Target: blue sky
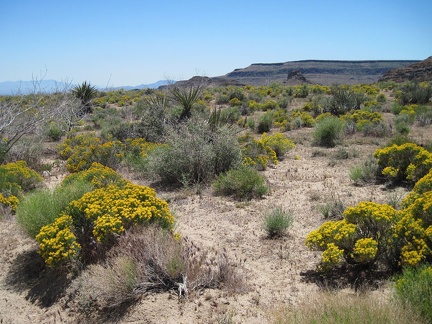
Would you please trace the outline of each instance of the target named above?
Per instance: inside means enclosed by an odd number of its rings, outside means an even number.
[[[422,60],[432,55],[432,0],[391,1],[349,1],[272,1],[224,1],[147,1],[117,0],[105,1],[57,1],[40,0],[36,1],[0,0],[0,37],[2,44],[0,52],[0,82],[26,80],[45,75],[45,79],[66,80],[76,83],[89,81],[93,84],[103,86],[139,85],[165,79],[188,79],[194,75],[219,76],[254,63],[270,63],[309,59],[348,60],[390,60],[409,59]]]

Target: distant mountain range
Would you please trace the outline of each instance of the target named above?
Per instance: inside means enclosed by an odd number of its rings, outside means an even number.
[[[62,89],[69,88],[74,85],[68,84],[54,80],[42,80],[37,82],[33,81],[12,81],[0,82],[0,95],[6,95],[27,94],[35,92],[44,92],[49,93],[57,91],[61,91]],[[140,89],[144,89],[148,88],[153,89],[175,82],[176,81],[170,80],[161,80],[154,83],[148,84],[142,84],[135,86],[105,87],[98,87],[98,89],[102,91],[123,89],[126,90]]]

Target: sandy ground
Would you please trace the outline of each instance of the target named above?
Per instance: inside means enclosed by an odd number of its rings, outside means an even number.
[[[320,225],[325,219],[316,207],[337,197],[347,206],[366,200],[384,203],[396,195],[401,197],[407,193],[402,188],[388,189],[383,185],[354,186],[348,175],[349,168],[360,163],[386,140],[359,136],[345,141],[348,152],[355,152],[358,156],[332,163],[332,156],[338,148],[328,149],[313,147],[310,143],[312,129],[304,129],[286,134],[297,142],[297,146],[276,166],[267,169],[264,173],[272,191],[263,199],[242,203],[223,197],[214,196],[210,188],[205,188],[198,194],[191,190],[184,190],[176,192],[158,192],[159,196],[170,201],[170,205],[178,220],[178,231],[200,246],[224,250],[237,266],[245,281],[247,288],[244,292],[233,294],[217,290],[208,290],[181,300],[171,293],[151,294],[143,297],[120,318],[119,323],[212,323],[216,322],[255,323],[270,323],[275,310],[284,306],[294,307],[301,303],[307,303],[320,289],[317,285],[306,281],[302,273],[314,269],[320,258],[319,252],[310,252],[304,244],[306,235]],[[61,293],[50,300],[44,294],[44,282],[34,273],[40,265],[31,260],[36,248],[35,243],[21,232],[12,216],[0,220],[0,323],[74,323],[79,321],[71,309],[65,308]],[[285,237],[275,240],[266,239],[261,220],[265,212],[279,205],[293,212],[295,219],[293,227]],[[431,127],[421,129],[414,135],[420,138],[431,137]],[[385,284],[372,293],[386,293],[387,288]],[[355,294],[354,290],[344,289],[342,293]],[[327,156],[312,156],[318,150]]]

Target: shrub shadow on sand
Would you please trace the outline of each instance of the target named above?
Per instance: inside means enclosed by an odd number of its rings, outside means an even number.
[[[7,275],[5,281],[7,286],[18,292],[27,292],[26,299],[33,303],[43,307],[49,307],[58,301],[64,294],[71,281],[70,276],[60,270],[51,269],[46,266],[42,257],[38,254],[36,248],[19,254],[13,262]]]

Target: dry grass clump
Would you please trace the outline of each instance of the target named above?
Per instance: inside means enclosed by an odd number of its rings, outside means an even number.
[[[195,292],[205,288],[217,288],[238,291],[243,288],[243,282],[239,274],[229,261],[226,253],[213,250],[203,250],[186,239],[182,239],[171,233],[155,226],[135,228],[127,232],[119,239],[119,243],[109,253],[108,257],[104,263],[89,266],[71,286],[70,293],[79,312],[84,313],[114,311],[118,308],[131,304],[142,295],[151,291],[156,292],[170,291],[177,294],[181,297],[187,297]]]
[[[366,295],[341,296],[333,293],[326,292],[318,295],[314,300],[309,300],[308,304],[303,304],[296,308],[284,308],[277,311],[274,315],[274,323],[307,324],[317,323],[324,324],[338,324],[342,323],[359,324],[391,323],[394,324],[408,324],[424,323],[419,316],[410,309],[404,308],[392,301],[382,300],[368,294]]]

